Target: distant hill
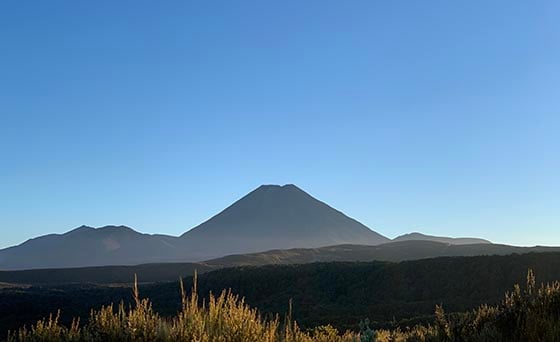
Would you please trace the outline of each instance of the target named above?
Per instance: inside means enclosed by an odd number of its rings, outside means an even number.
[[[311,196],[296,186],[291,184],[282,186],[264,184],[207,221],[187,232],[181,237],[184,241],[184,246],[195,259],[202,260],[231,254],[255,252],[273,249],[308,248],[344,244],[378,245],[391,240],[373,231],[364,225]]]
[[[109,226],[98,228],[83,226],[63,234],[51,234],[29,240],[20,245],[0,250],[0,270],[35,269],[119,265],[135,265],[147,263],[187,262],[200,261],[232,254],[259,252],[277,248],[282,249],[298,247],[307,248],[341,244],[354,244],[377,245],[390,240],[306,193],[294,185],[265,185],[256,189],[204,223],[188,231],[180,237],[161,235],[142,234],[126,226]]]
[[[147,263],[176,261],[179,252],[174,241],[178,238],[162,235],[141,234],[126,226],[108,226],[97,228],[82,226],[63,234],[52,234],[31,239],[18,246],[8,248],[0,251],[0,269],[8,270],[21,269],[80,267],[106,265],[125,265]]]
[[[301,249],[273,250],[265,252],[228,256],[208,261],[204,264],[215,266],[255,266],[273,264],[301,264],[317,262],[348,261],[385,261],[396,262],[440,257],[457,256],[505,255],[516,254],[523,254],[541,252],[560,252],[560,247],[520,247],[496,244],[451,245],[447,243],[428,241],[420,241],[412,240],[410,241],[393,242],[375,246],[351,245],[341,245],[324,247],[312,249]]]
[[[435,236],[427,235],[416,232],[406,234],[399,236],[392,240],[395,242],[416,240],[419,241],[430,241],[439,242],[457,245],[474,244],[490,244],[491,242],[487,240],[476,238],[455,238]]]
[[[174,281],[180,277],[192,275],[196,268],[200,274],[217,269],[244,266],[282,265],[291,264],[303,264],[321,262],[368,262],[372,261],[395,262],[441,257],[462,256],[506,255],[548,252],[560,252],[560,247],[517,247],[495,244],[451,245],[444,243],[428,241],[404,241],[384,244],[376,246],[350,245],[342,245],[308,249],[273,250],[259,253],[233,255],[197,263],[179,263],[149,264],[134,266],[114,266],[98,267],[12,271],[0,271],[0,282],[16,284],[43,284],[92,283],[101,284],[130,283],[136,273],[142,282],[153,282]]]

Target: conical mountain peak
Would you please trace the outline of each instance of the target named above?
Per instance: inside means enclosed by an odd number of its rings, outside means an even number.
[[[296,193],[294,192],[306,193],[301,189],[293,184],[278,185],[272,184],[268,184],[264,185],[261,185],[252,192],[248,194],[255,193],[270,193],[268,194],[277,193],[291,193],[289,192]]]
[[[270,189],[285,190],[301,190],[300,188],[293,184],[277,185],[279,184],[264,184],[260,186],[255,190],[263,189],[262,190]]]
[[[244,253],[278,248],[317,247],[340,244],[363,244],[376,245],[389,240],[355,220],[313,197],[293,184],[281,185],[262,185],[237,201],[227,208],[207,221],[187,232],[182,237],[190,251],[197,251],[200,259],[208,258],[220,254]],[[215,250],[211,251],[208,245],[212,245]]]

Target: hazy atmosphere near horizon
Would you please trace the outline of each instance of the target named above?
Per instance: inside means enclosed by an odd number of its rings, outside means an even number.
[[[0,250],[40,235],[65,232],[79,226],[127,225],[141,232],[180,236],[262,184],[294,184],[388,238],[415,231],[433,235],[482,238],[503,244],[560,246],[560,2],[450,1],[234,1],[94,1],[1,1],[0,10]]]
[[[560,1],[480,1],[182,0],[16,1],[0,1],[0,342],[68,341],[217,342],[560,342]]]

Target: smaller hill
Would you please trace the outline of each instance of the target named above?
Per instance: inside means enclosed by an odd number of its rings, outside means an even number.
[[[487,240],[478,238],[462,237],[460,238],[444,237],[427,235],[417,232],[412,232],[412,233],[401,235],[392,240],[393,242],[408,241],[431,241],[445,243],[455,245],[483,244],[491,244],[491,242]]]
[[[144,263],[167,262],[177,259],[178,250],[173,243],[176,238],[170,236],[143,234],[125,226],[106,226],[98,228],[82,226],[63,234],[51,234],[28,240],[20,245],[0,250],[0,269],[5,270],[51,268],[80,267],[112,265],[131,265]]]
[[[409,260],[415,260],[442,257],[467,256],[502,255],[521,254],[545,252],[560,252],[560,247],[523,247],[495,244],[487,244],[456,245],[440,242],[412,240],[408,241],[392,242],[376,246],[354,245],[340,245],[309,249],[272,250],[267,252],[237,255],[232,255],[208,261],[203,264],[226,267],[235,266],[257,266],[271,264],[302,264],[318,262],[345,262],[358,261],[362,262],[377,261],[399,262]]]

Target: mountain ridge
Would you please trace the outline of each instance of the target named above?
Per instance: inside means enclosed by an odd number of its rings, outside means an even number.
[[[0,271],[0,282],[8,284],[78,284],[82,283],[109,284],[130,283],[136,274],[143,282],[158,282],[175,281],[180,277],[193,275],[195,270],[200,274],[219,269],[237,267],[258,267],[268,265],[290,265],[332,262],[366,262],[397,263],[415,260],[422,260],[446,257],[459,257],[496,256],[553,253],[560,255],[560,247],[519,247],[496,244],[452,245],[440,242],[411,240],[411,241],[392,242],[376,246],[356,245],[342,245],[303,249],[299,248],[280,250],[273,250],[256,253],[232,255],[205,261],[193,263],[153,263],[137,265],[119,265],[87,267]]]
[[[97,228],[83,225],[63,234],[50,234],[30,239],[19,245],[0,250],[0,269],[23,269],[123,265],[133,265],[158,262],[190,262],[201,261],[231,254],[258,252],[276,248],[315,247],[348,243],[376,245],[390,240],[343,213],[316,199],[293,184],[281,185],[261,185],[214,216],[180,236],[141,233],[129,227],[110,225]]]
[[[451,238],[426,235],[416,232],[402,235],[392,240],[374,231],[353,218],[317,199],[293,184],[279,185],[268,184],[259,186],[215,215],[179,236],[141,233],[125,225],[109,225],[97,228],[83,225],[61,234],[49,234],[30,239],[21,244],[0,250],[0,270],[6,270],[135,265],[159,263],[174,263],[197,262],[222,258],[228,256],[270,252],[272,250],[311,249],[350,245],[378,246],[409,241],[434,241],[452,245],[490,244],[487,240],[472,238]]]

